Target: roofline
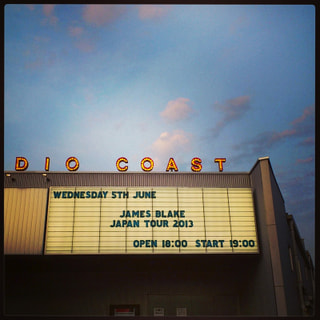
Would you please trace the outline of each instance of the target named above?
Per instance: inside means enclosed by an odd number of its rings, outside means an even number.
[[[4,175],[11,174],[43,174],[41,175],[50,174],[104,174],[124,174],[122,175],[129,174],[186,174],[195,175],[216,174],[222,175],[227,174],[233,174],[235,175],[240,174],[244,174],[249,175],[250,173],[251,172],[245,171],[221,172],[212,172],[214,171],[206,172],[202,172],[180,171],[176,172],[156,171],[149,172],[137,171],[127,171],[123,172],[119,171],[82,171],[78,172],[78,171],[74,172],[70,171],[15,171],[11,170],[13,171],[4,171]]]
[[[268,160],[268,161],[270,165],[270,160],[269,156],[265,156],[267,157],[262,157],[258,158],[252,168],[249,172],[250,176],[252,172],[255,168],[260,162],[260,161],[264,160]]]

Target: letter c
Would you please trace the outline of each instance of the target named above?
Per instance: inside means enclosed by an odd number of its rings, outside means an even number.
[[[121,167],[120,164],[121,162],[128,163],[128,160],[124,157],[120,157],[122,158],[117,159],[116,164],[116,168],[117,166],[118,171],[126,171],[128,170],[128,166]]]

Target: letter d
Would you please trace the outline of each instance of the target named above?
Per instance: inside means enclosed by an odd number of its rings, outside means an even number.
[[[27,169],[28,167],[28,162],[26,158],[22,157],[16,157],[15,170],[18,171],[23,171]]]

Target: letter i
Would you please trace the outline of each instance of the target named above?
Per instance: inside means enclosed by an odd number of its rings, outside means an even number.
[[[48,157],[46,157],[45,160],[45,171],[49,171],[50,162],[50,158]]]

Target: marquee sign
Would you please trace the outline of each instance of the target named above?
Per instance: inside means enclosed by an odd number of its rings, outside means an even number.
[[[66,160],[65,165],[68,171],[77,171],[80,166],[79,160],[75,157],[70,157]],[[24,157],[16,157],[15,168],[16,171],[23,171],[27,170],[29,164],[28,160]],[[149,157],[146,157],[141,160],[140,165],[141,169],[146,172],[152,171],[154,167],[154,163],[153,159]],[[116,162],[116,167],[118,171],[123,172],[128,171],[128,160],[124,157],[119,157]],[[191,160],[191,170],[194,172],[200,172],[202,169],[202,159],[196,157]],[[174,159],[175,158],[170,158],[167,165],[166,170],[167,172],[171,171],[178,172],[178,167]],[[214,162],[218,164],[219,171],[222,172],[223,170],[223,163],[226,162],[226,158],[215,158]],[[45,171],[49,171],[50,165],[50,158],[46,156],[44,166]]]
[[[45,254],[180,254],[253,253],[259,253],[252,192],[250,188],[196,188],[174,187],[130,187],[126,188],[114,187],[51,187],[48,208],[45,249]]]

